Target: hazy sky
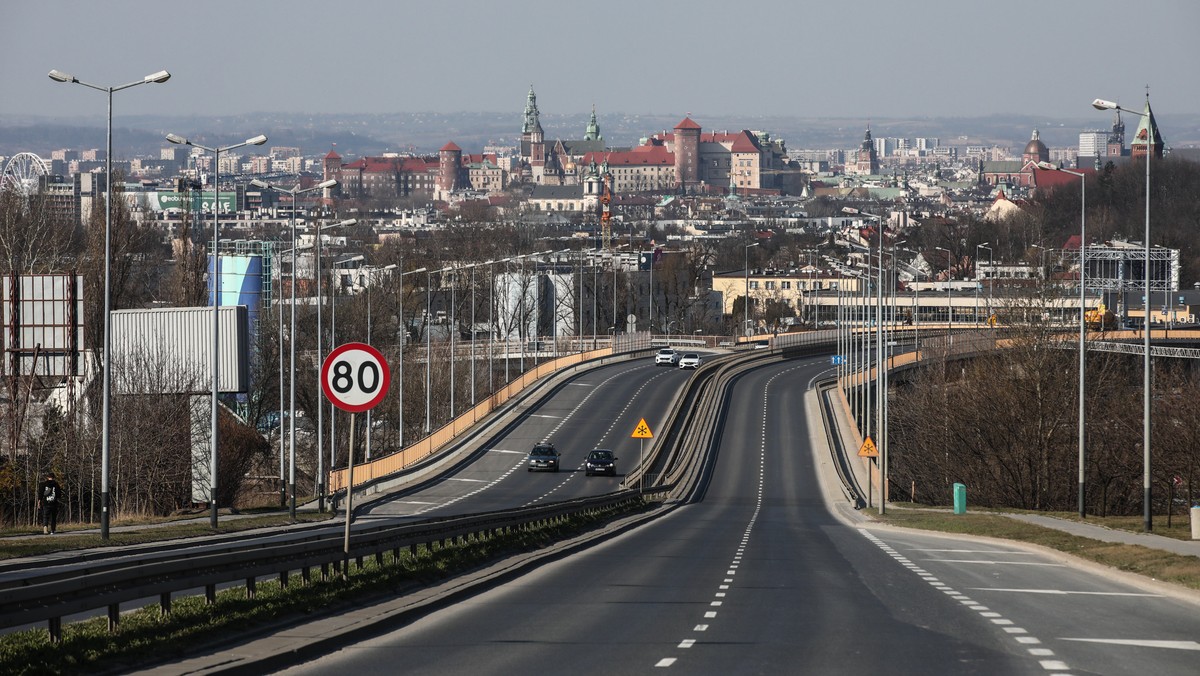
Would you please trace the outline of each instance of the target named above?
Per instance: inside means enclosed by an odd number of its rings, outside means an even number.
[[[769,0],[421,1],[206,0],[198,2],[5,0],[0,8],[0,114],[104,117],[103,94],[49,80],[46,72],[56,68],[98,85],[119,85],[164,68],[173,74],[166,84],[141,86],[115,96],[115,114],[231,114],[253,112],[396,112],[521,111],[531,82],[543,113],[580,113],[594,105],[602,113],[787,115],[866,118],[968,116],[1015,113],[1063,117],[1088,116],[1092,98],[1114,99],[1140,110],[1147,83],[1156,113],[1200,113],[1200,0],[1010,0],[1002,3],[977,0]]]

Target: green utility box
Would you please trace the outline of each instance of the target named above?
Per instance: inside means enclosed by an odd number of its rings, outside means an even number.
[[[954,514],[965,514],[967,501],[965,484],[959,483],[953,484],[953,506]]]

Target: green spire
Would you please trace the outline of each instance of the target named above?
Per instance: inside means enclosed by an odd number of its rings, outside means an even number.
[[[1133,139],[1130,143],[1131,150],[1138,147],[1147,154],[1152,154],[1157,158],[1162,156],[1165,142],[1161,134],[1151,108],[1148,93],[1144,110]]]
[[[536,95],[531,84],[524,113],[524,121],[522,130],[523,134],[541,130],[536,100]]]
[[[589,141],[602,140],[599,129],[596,116],[595,106],[593,103],[590,121],[586,129],[584,139]]]

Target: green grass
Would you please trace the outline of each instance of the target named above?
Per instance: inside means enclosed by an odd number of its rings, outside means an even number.
[[[894,509],[881,516],[874,510],[869,510],[873,517],[886,523],[918,529],[986,536],[1037,544],[1118,569],[1194,589],[1200,590],[1200,558],[1175,554],[1142,546],[1105,542],[1083,537],[1009,518],[1001,514],[973,513],[954,515],[949,509],[935,510]]]
[[[105,541],[98,533],[82,533],[60,528],[57,534],[52,536],[42,536],[38,527],[36,537],[0,540],[0,560],[41,555],[62,551],[129,545],[238,532],[259,528],[322,521],[331,518],[330,513],[298,512],[294,520],[285,512],[237,519],[219,519],[217,529],[212,529],[207,521],[202,522],[194,521],[171,523],[162,520],[137,522],[127,521],[111,524],[115,527],[143,523],[168,523],[157,527],[133,531],[118,531],[110,529],[109,540]],[[27,535],[32,531],[8,529],[0,536]],[[80,529],[96,526],[80,525]]]
[[[330,576],[322,581],[319,568],[313,568],[310,584],[304,585],[298,573],[293,573],[284,588],[276,580],[258,582],[254,599],[248,599],[244,586],[218,592],[216,604],[208,605],[201,596],[175,599],[170,616],[161,616],[157,604],[123,614],[116,630],[109,634],[105,617],[64,625],[62,642],[52,645],[44,628],[0,636],[0,674],[70,674],[128,670],[183,657],[203,648],[217,646],[233,638],[334,612],[371,598],[394,597],[519,552],[535,550],[645,507],[638,505],[601,514],[578,516],[538,528],[495,535],[447,546],[419,547],[414,557],[406,548],[397,560],[387,553],[381,566],[368,556],[360,569],[352,563],[347,582],[331,569]]]

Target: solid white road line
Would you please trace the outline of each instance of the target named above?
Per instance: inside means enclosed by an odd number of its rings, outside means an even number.
[[[1060,640],[1083,642],[1087,642],[1129,646],[1200,651],[1200,643],[1193,641],[1155,640],[1120,639],[1080,638],[1064,638]]]

